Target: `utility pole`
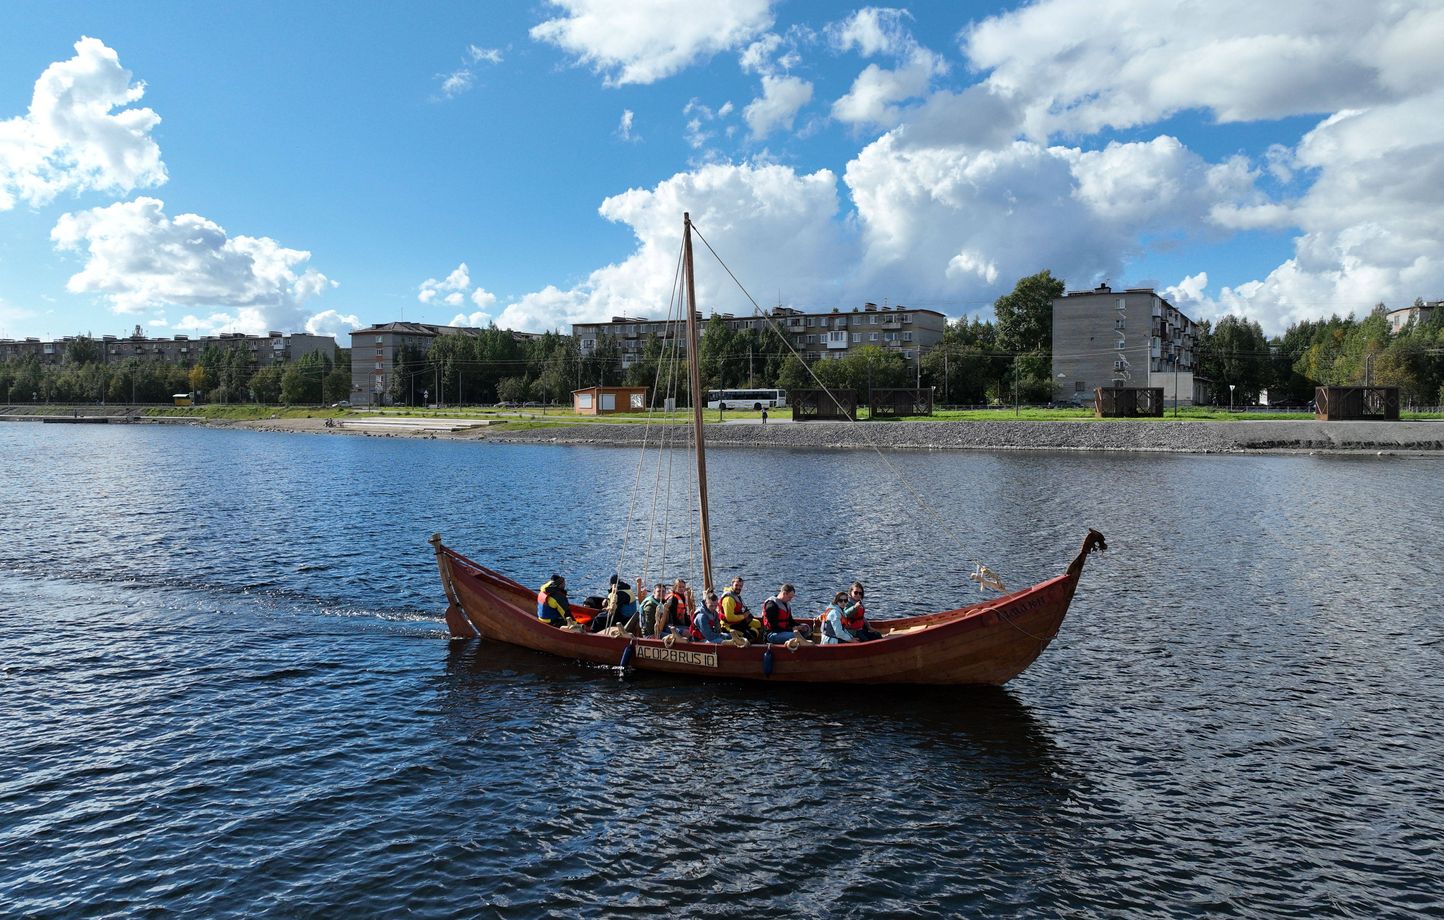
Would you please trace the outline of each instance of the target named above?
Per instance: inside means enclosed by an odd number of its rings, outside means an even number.
[[[748,352],[749,370],[749,388],[755,388],[755,382],[753,372],[753,350],[751,345],[749,344]]]
[[[1014,385],[1015,411],[1015,417],[1021,416],[1020,415],[1018,379],[1019,369],[1019,362],[1020,356],[1015,353],[1014,360]]]

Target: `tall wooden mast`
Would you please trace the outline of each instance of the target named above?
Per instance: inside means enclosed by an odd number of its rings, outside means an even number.
[[[710,538],[710,530],[703,427],[703,393],[701,389],[697,324],[697,313],[690,214],[684,211],[683,257],[687,299],[687,350],[694,433],[700,513],[700,536],[704,591],[713,589]]]

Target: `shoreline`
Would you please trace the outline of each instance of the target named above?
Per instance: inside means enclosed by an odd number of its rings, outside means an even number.
[[[1441,455],[1444,451],[1444,421],[1371,422],[1271,421],[1127,421],[961,421],[882,423],[827,422],[708,425],[707,447],[776,448],[822,450],[882,449],[887,450],[1018,450],[1211,454],[1307,453]],[[327,428],[324,419],[278,419],[252,421],[196,422],[208,426],[279,432],[522,444],[639,447],[645,435],[655,444],[660,426],[625,424],[588,423],[518,431],[499,425],[450,430],[436,428],[437,419],[426,419],[434,427],[411,430],[395,425],[382,430],[358,424]],[[671,426],[685,438],[688,426]]]
[[[859,423],[839,422],[743,421],[707,425],[708,447],[773,448],[815,450],[919,450],[1059,451],[1212,454],[1292,454],[1303,453],[1444,456],[1444,420],[1381,422],[1328,422],[1313,420],[1057,420],[966,420]],[[422,417],[329,417],[234,419],[124,414],[108,416],[0,415],[0,420],[61,423],[177,424],[273,432],[525,444],[638,447],[646,437],[656,444],[662,425],[567,421],[551,416],[547,427],[517,427],[498,419]],[[671,437],[690,439],[689,425],[671,424]]]

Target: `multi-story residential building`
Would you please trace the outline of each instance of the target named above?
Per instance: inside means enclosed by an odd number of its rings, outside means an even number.
[[[924,350],[942,342],[947,319],[936,310],[884,306],[868,303],[848,311],[838,310],[810,312],[781,307],[770,310],[766,316],[739,316],[718,314],[733,331],[752,330],[761,332],[773,328],[783,334],[793,349],[809,361],[843,357],[864,346],[876,346],[900,354],[909,364],[916,362]],[[607,323],[574,323],[573,334],[583,355],[593,353],[604,336],[618,341],[624,368],[639,360],[648,336],[685,339],[685,320],[653,320],[636,317],[615,316]]]
[[[359,406],[383,404],[394,373],[398,355],[402,347],[411,346],[425,354],[439,335],[479,336],[484,329],[469,327],[456,327],[414,322],[397,321],[375,325],[351,332],[352,390],[351,403]],[[533,333],[511,332],[518,341],[541,337]]]
[[[1053,372],[1055,399],[1061,402],[1085,402],[1091,400],[1095,386],[1163,387],[1165,399],[1172,402],[1176,393],[1181,405],[1203,401],[1204,380],[1195,376],[1198,325],[1149,287],[1114,291],[1105,284],[1091,291],[1068,292],[1053,301]]]
[[[1429,320],[1434,311],[1444,306],[1444,300],[1429,302],[1418,302],[1411,306],[1388,311],[1387,318],[1392,334],[1400,334],[1411,320],[1417,324],[1421,324]]]
[[[93,340],[97,357],[101,362],[114,362],[134,357],[184,367],[192,366],[206,347],[213,346],[227,350],[238,348],[248,352],[255,367],[291,363],[308,354],[320,351],[330,361],[336,361],[335,337],[299,333],[287,334],[274,330],[263,336],[234,333],[197,337],[182,335],[159,338],[146,337],[138,326],[130,337],[107,335]],[[0,339],[0,361],[37,356],[43,365],[57,365],[63,363],[70,345],[78,337],[68,336],[58,340],[46,341],[31,337],[21,341]]]

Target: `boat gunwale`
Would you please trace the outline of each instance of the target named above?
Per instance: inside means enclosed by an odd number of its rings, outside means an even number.
[[[947,611],[876,621],[876,625],[908,630],[873,641],[829,644],[809,643],[787,653],[800,659],[843,662],[900,655],[905,656],[921,646],[991,626],[1011,623],[1022,635],[1040,643],[1039,652],[1056,634],[1073,593],[1070,587],[1054,626],[1044,635],[1036,635],[1012,622],[1009,610],[1036,596],[1045,594],[1061,583],[1077,580],[1079,572],[1073,570],[1003,596]],[[516,597],[521,601],[501,605],[503,612],[534,636],[538,644],[521,643],[540,651],[551,652],[550,646],[570,647],[570,654],[581,652],[615,658],[629,645],[656,648],[668,648],[662,639],[627,635],[618,636],[558,629],[525,609],[534,593],[509,577],[470,559],[438,542],[437,551],[469,571],[470,576]],[[675,650],[716,652],[719,662],[759,662],[766,649],[785,650],[785,645],[757,642],[746,646],[689,641],[675,643]],[[798,618],[803,622],[817,623],[815,619]],[[470,614],[463,608],[462,613],[475,624]]]

